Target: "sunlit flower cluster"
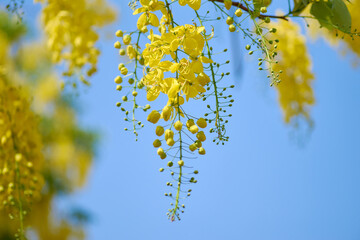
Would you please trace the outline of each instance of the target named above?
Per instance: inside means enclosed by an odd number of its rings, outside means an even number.
[[[68,96],[61,93],[60,82],[54,71],[51,62],[51,56],[42,44],[29,44],[13,51],[14,55],[8,56],[14,42],[11,36],[16,35],[20,28],[10,25],[5,29],[0,29],[0,59],[0,182],[0,239],[24,239],[28,229],[39,239],[52,239],[56,240],[75,239],[84,239],[85,235],[81,220],[84,216],[67,217],[57,215],[54,206],[54,201],[57,196],[68,194],[83,186],[94,156],[94,143],[97,136],[92,132],[83,130],[76,122],[76,112]],[[69,209],[68,214],[81,214]],[[74,225],[74,220],[80,223]]]
[[[118,51],[120,56],[127,56],[130,61],[126,63],[120,63],[118,67],[120,74],[113,80],[117,84],[116,90],[123,92],[130,88],[116,105],[125,113],[125,121],[132,123],[132,130],[137,138],[139,130],[145,125],[135,117],[136,110],[141,109],[146,112],[152,107],[148,104],[139,106],[137,99],[140,90],[145,90],[147,100],[155,105],[162,101],[165,95],[166,101],[160,108],[151,109],[147,116],[147,121],[156,125],[155,133],[156,137],[153,144],[160,159],[169,159],[164,167],[160,168],[160,172],[169,172],[173,180],[166,183],[172,190],[164,195],[171,198],[175,201],[168,213],[170,220],[180,219],[179,212],[183,212],[185,206],[180,203],[182,199],[191,195],[192,189],[187,187],[187,183],[197,183],[196,175],[200,172],[196,170],[189,171],[194,154],[205,155],[206,151],[203,144],[206,140],[208,132],[216,134],[214,141],[218,144],[227,141],[225,126],[231,114],[226,114],[226,108],[231,106],[234,101],[231,95],[223,95],[228,87],[220,87],[218,82],[230,73],[219,72],[221,64],[213,61],[213,50],[209,43],[213,36],[213,30],[206,29],[198,12],[201,5],[201,0],[181,1],[140,0],[131,2],[130,6],[138,17],[136,26],[138,30],[128,33],[119,29],[115,34],[120,39],[113,44]],[[197,17],[197,23],[179,25],[175,23],[172,8],[180,6],[191,7]],[[192,101],[213,99],[215,107],[207,103],[204,116],[190,114]],[[126,110],[127,103],[132,103],[132,110]],[[126,86],[125,78],[130,85]],[[206,129],[211,124],[212,128]]]
[[[105,0],[78,0],[74,1],[70,0],[36,0],[43,3],[44,7],[42,11],[42,21],[46,33],[48,37],[47,45],[52,54],[52,58],[53,62],[58,63],[62,61],[66,62],[66,70],[63,75],[71,76],[79,72],[82,74],[81,70],[85,70],[88,77],[97,71],[97,62],[100,51],[96,46],[99,36],[96,30],[101,27],[111,22],[115,19],[115,13]]]
[[[19,87],[10,83],[5,76],[0,76],[0,168],[1,172],[0,177],[0,208],[5,208],[13,212],[15,208],[17,210],[25,211],[25,207],[34,201],[34,199],[39,199],[43,185],[43,178],[40,172],[43,165],[42,143],[38,125],[39,120],[30,108],[29,96]],[[14,217],[18,217],[20,212],[16,211]]]
[[[270,25],[278,30],[276,36],[279,41],[277,45],[277,50],[278,54],[276,60],[279,62],[273,66],[275,70],[281,72],[281,82],[275,86],[278,91],[279,102],[284,114],[284,119],[287,124],[292,120],[295,120],[299,117],[304,117],[308,120],[310,120],[309,110],[315,101],[312,87],[312,83],[314,76],[311,70],[312,67],[310,58],[307,52],[305,41],[305,37],[301,34],[299,25],[291,21],[279,21]]]

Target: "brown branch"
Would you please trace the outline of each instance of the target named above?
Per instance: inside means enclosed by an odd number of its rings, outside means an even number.
[[[280,19],[288,21],[287,16],[285,15],[280,16],[274,15],[268,15],[260,14],[258,17],[258,18],[263,19],[267,17],[272,18]],[[238,7],[239,8],[249,13],[252,11],[245,6],[239,2],[236,2],[232,1],[232,6]],[[224,3],[224,0],[210,0],[208,1]]]

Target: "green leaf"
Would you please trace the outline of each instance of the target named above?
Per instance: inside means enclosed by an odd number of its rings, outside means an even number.
[[[292,13],[294,16],[298,16],[307,6],[310,2],[310,0],[294,0],[294,7],[292,11]]]
[[[327,28],[330,30],[337,29],[345,33],[350,33],[351,29],[351,16],[349,12],[345,3],[341,0],[330,0],[326,2],[325,1],[315,2],[312,4],[310,12],[319,22],[322,26]]]
[[[332,21],[337,28],[342,31],[346,33],[350,33],[351,31],[351,24],[352,26],[351,16],[345,3],[341,0],[334,0],[333,3],[332,9],[333,11],[333,16]]]
[[[252,17],[258,17],[260,14],[260,8],[263,7],[267,7],[271,4],[272,0],[253,0],[254,12],[254,16]]]

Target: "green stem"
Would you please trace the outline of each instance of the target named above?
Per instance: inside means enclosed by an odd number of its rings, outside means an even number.
[[[17,187],[18,201],[19,209],[20,227],[20,240],[24,240],[26,239],[24,233],[25,229],[24,228],[24,223],[23,208],[21,198],[21,192],[20,185],[21,187],[20,178],[20,173],[19,166],[18,162],[15,163],[16,167],[16,177]]]
[[[135,92],[137,88],[137,84],[138,80],[137,76],[138,58],[137,60],[138,54],[138,49],[141,33],[142,32],[139,32],[137,40],[136,49],[137,49],[135,57],[135,66],[134,75],[135,79],[133,89]],[[137,141],[136,126],[135,110],[136,108],[136,98],[137,97],[133,96],[133,107],[132,114],[133,130],[135,134],[136,138],[136,142]]]
[[[175,216],[178,208],[180,198],[180,194],[182,179],[182,166],[179,166],[180,170],[179,169],[178,183],[177,192],[175,200],[175,204],[174,208],[172,212],[171,220],[173,221],[175,220]],[[183,156],[183,147],[182,134],[180,129],[179,134],[179,142],[180,146],[179,151],[180,152],[179,155],[180,160],[182,160]],[[177,110],[178,120],[181,121],[181,116],[180,103],[180,99],[179,101],[180,96],[178,92],[177,97]],[[172,14],[170,7],[169,9],[169,4],[167,0],[165,0],[166,4],[166,7],[169,13],[171,19],[172,27],[174,27],[173,15]],[[178,63],[178,50],[175,51],[176,56],[176,60]],[[176,77],[178,80],[178,72],[176,72]]]
[[[217,86],[213,65],[214,64],[210,63],[210,67],[212,75],[212,83],[214,86],[214,91],[216,103],[216,111],[215,126],[216,126],[218,130],[218,134],[222,133],[221,132],[220,124],[218,124],[219,118],[219,100]],[[208,57],[211,61],[211,53],[210,48],[204,32],[204,37],[206,46],[207,48]],[[196,14],[202,27],[203,25],[202,21],[197,11],[195,11]]]

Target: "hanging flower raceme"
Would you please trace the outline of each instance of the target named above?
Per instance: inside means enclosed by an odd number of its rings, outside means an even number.
[[[179,213],[184,211],[185,206],[179,202],[183,199],[190,196],[192,190],[187,187],[186,183],[197,183],[196,175],[199,171],[188,171],[194,154],[203,155],[207,153],[203,144],[206,140],[206,129],[209,123],[214,123],[216,129],[210,128],[210,133],[214,132],[217,140],[216,144],[223,143],[229,138],[225,136],[224,124],[229,121],[223,119],[232,116],[226,113],[225,107],[231,107],[234,101],[231,95],[224,97],[225,87],[218,87],[218,82],[226,75],[217,73],[221,65],[212,60],[213,51],[208,42],[213,38],[213,31],[208,35],[201,20],[192,24],[179,25],[175,23],[172,6],[178,3],[165,0],[142,0],[131,2],[130,7],[134,10],[133,15],[138,15],[137,30],[129,33],[119,30],[114,34],[123,40],[114,42],[114,47],[119,50],[119,56],[128,56],[129,61],[117,65],[120,73],[114,80],[117,91],[123,92],[130,88],[131,90],[124,93],[120,101],[115,104],[125,115],[124,120],[133,124],[131,129],[125,128],[125,131],[133,131],[137,141],[138,134],[137,130],[145,126],[142,122],[136,119],[136,112],[140,109],[146,112],[151,108],[149,104],[142,106],[137,103],[138,90],[145,90],[147,102],[158,102],[162,100],[161,94],[167,97],[167,101],[161,104],[161,108],[151,110],[147,117],[148,122],[156,125],[155,133],[156,137],[152,143],[160,159],[169,159],[166,164],[166,168],[160,168],[160,172],[169,172],[174,181],[168,182],[167,186],[172,187],[174,183],[175,192],[168,192],[164,195],[171,198],[175,201],[168,213],[170,220],[180,219]],[[208,104],[206,108],[212,111],[205,114],[205,118],[193,116],[188,113],[187,104],[192,101],[207,98],[214,98],[216,106],[214,111]],[[177,2],[182,6],[188,5],[195,11],[200,9],[201,0],[182,0]],[[132,106],[132,111],[125,108],[129,102]],[[122,43],[126,46],[122,48]]]
[[[310,120],[310,116],[309,112],[310,108],[315,102],[313,91],[311,86],[314,76],[311,70],[311,61],[309,57],[305,42],[305,37],[300,32],[300,27],[295,23],[291,21],[280,21],[270,25],[278,30],[276,36],[279,41],[277,45],[278,56],[277,59],[278,63],[274,65],[274,70],[281,72],[281,82],[275,86],[279,94],[279,99],[280,105],[284,113],[284,119],[286,123],[288,123],[298,117],[304,117],[308,120]]]
[[[67,70],[64,75],[70,76],[76,73],[77,70],[87,69],[87,76],[90,76],[97,71],[97,63],[100,52],[95,45],[99,37],[96,28],[103,26],[111,22],[115,19],[115,13],[105,0],[90,0],[92,1],[80,0],[75,1],[67,0],[37,0],[45,5],[42,11],[42,20],[48,39],[47,43],[48,47],[52,53],[52,60],[56,63],[65,61],[67,65]]]
[[[43,185],[43,179],[40,173],[43,164],[42,143],[38,127],[38,119],[30,108],[29,98],[25,92],[20,88],[9,83],[5,76],[0,75],[0,170],[0,210],[7,209],[10,213],[10,217],[15,217],[21,220],[23,212],[28,209],[31,203],[40,198],[41,192]]]

